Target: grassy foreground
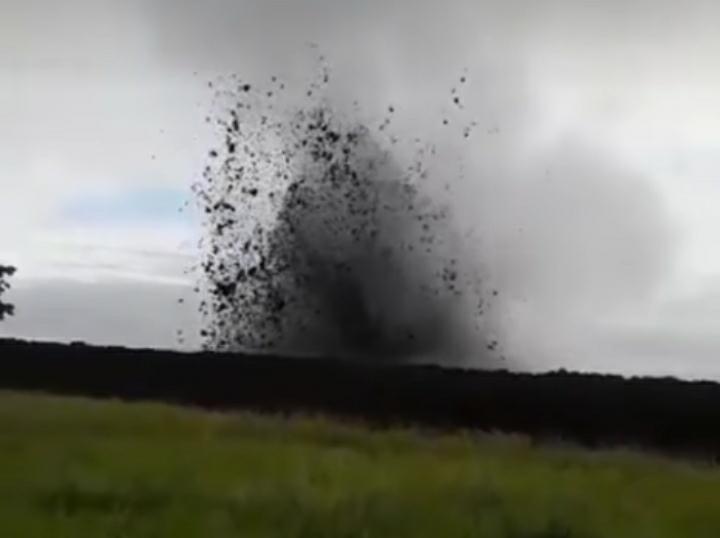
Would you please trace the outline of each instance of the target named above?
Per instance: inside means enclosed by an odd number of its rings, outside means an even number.
[[[431,435],[409,430],[374,432],[321,419],[264,417],[250,414],[222,415],[152,404],[132,404],[37,396],[0,392],[0,538],[203,537],[368,537],[647,538],[720,536],[720,470],[624,452],[589,452],[571,448],[533,447],[528,441],[503,436]]]

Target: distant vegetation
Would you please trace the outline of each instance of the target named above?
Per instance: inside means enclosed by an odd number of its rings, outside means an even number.
[[[716,538],[720,524],[717,497],[720,486],[720,473],[716,468],[695,466],[627,452],[590,452],[564,447],[539,447],[522,438],[464,434],[434,435],[415,430],[372,431],[322,419],[265,417],[249,414],[224,415],[185,410],[163,405],[103,403],[80,399],[0,393],[0,536],[29,538],[66,537],[184,538],[261,537],[349,538],[353,537],[614,538]]]
[[[14,307],[12,304],[4,303],[2,300],[2,295],[8,290],[10,286],[7,280],[7,278],[11,276],[15,273],[16,267],[0,265],[0,321],[4,320],[6,316],[10,316],[14,314]]]

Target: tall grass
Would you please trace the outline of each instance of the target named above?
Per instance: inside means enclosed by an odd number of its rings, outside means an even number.
[[[317,418],[287,418],[240,414],[214,414],[153,404],[131,404],[6,393],[0,393],[0,538],[155,537],[182,538],[263,537],[354,537],[653,538],[720,537],[720,472],[709,466],[693,465],[627,451],[592,452],[566,447],[538,447],[523,438],[465,433],[447,435],[400,429],[376,431]]]

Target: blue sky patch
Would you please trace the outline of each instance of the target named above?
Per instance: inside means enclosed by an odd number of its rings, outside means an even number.
[[[187,222],[189,218],[188,214],[178,212],[188,198],[188,194],[185,190],[170,188],[145,188],[143,189],[131,189],[117,193],[109,194],[96,194],[80,196],[72,200],[63,207],[60,213],[63,220],[80,224],[107,225],[168,222]]]

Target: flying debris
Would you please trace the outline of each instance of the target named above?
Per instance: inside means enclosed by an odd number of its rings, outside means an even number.
[[[382,143],[388,139],[392,148],[402,137],[387,134],[398,107],[389,104],[380,123],[364,123],[342,114],[326,97],[331,76],[326,66],[315,81],[295,93],[302,98],[284,106],[277,101],[277,90],[292,86],[274,75],[268,88],[246,82],[215,84],[218,100],[214,124],[218,126],[220,144],[209,151],[210,160],[201,179],[192,188],[205,220],[201,248],[200,307],[204,322],[202,334],[207,349],[232,351],[247,350],[398,360],[458,354],[468,343],[469,325],[479,330],[488,303],[478,269],[463,260],[460,235],[454,231],[448,207],[434,201],[424,187],[435,152],[420,148],[407,166]]]

